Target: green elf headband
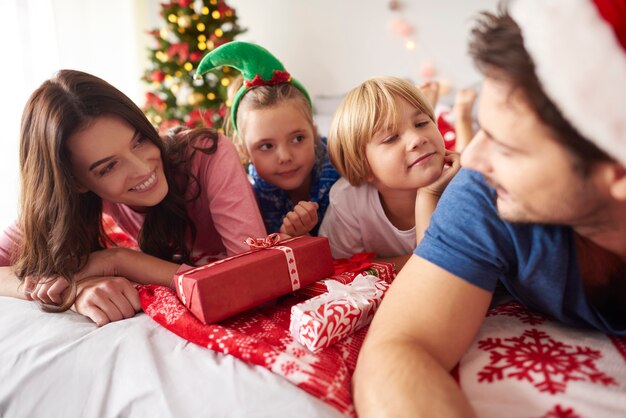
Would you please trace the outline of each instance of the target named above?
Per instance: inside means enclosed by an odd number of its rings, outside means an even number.
[[[257,86],[272,85],[283,83],[291,83],[303,93],[310,105],[312,105],[310,97],[303,85],[292,77],[285,69],[281,62],[267,50],[259,45],[238,41],[233,41],[222,45],[206,54],[201,61],[193,78],[199,78],[208,71],[214,68],[225,65],[232,67],[240,71],[244,79],[244,83],[235,96],[231,108],[231,120],[236,133],[238,131],[236,116],[241,99],[250,90]]]

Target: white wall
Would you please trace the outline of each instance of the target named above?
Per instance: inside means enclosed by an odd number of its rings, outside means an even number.
[[[0,38],[2,42],[2,64],[0,70],[2,97],[0,101],[0,122],[2,129],[0,140],[0,194],[0,229],[10,224],[17,215],[17,203],[19,187],[18,158],[18,143],[19,127],[22,110],[31,92],[57,70],[63,68],[70,68],[90,72],[103,78],[119,88],[140,104],[144,94],[144,86],[140,79],[145,64],[147,37],[144,30],[148,27],[146,8],[153,6],[146,0],[2,0],[3,23],[0,27]]]
[[[474,17],[480,10],[495,10],[498,0],[401,0],[405,8],[400,12],[392,12],[389,7],[389,0],[229,0],[229,4],[237,11],[241,25],[250,29],[238,39],[259,43],[274,53],[291,73],[309,89],[312,96],[342,94],[367,78],[379,75],[393,75],[420,81],[420,70],[424,64],[433,63],[437,70],[437,76],[450,80],[457,87],[474,84],[479,78],[467,56],[467,38]],[[400,38],[393,33],[390,27],[391,22],[401,16],[416,29],[417,47],[414,51],[407,50]]]
[[[238,13],[240,24],[249,30],[238,39],[260,43],[274,53],[292,74],[306,86],[322,113],[332,113],[337,97],[367,78],[376,75],[394,75],[420,81],[420,68],[430,62],[437,68],[437,76],[450,80],[454,86],[470,85],[479,80],[466,54],[466,40],[473,16],[481,9],[495,9],[498,0],[402,0],[404,8],[400,13],[389,10],[389,0],[226,0]],[[148,39],[144,32],[161,24],[159,0],[2,0],[3,23],[0,27],[2,46],[0,121],[3,130],[0,139],[0,176],[1,180],[0,229],[11,222],[17,214],[18,174],[17,144],[21,111],[30,93],[57,69],[72,68],[92,72],[116,86],[141,105],[145,86],[140,80],[145,64]],[[403,18],[416,28],[417,49],[411,51],[406,49],[402,40],[391,31],[390,24],[395,18]]]

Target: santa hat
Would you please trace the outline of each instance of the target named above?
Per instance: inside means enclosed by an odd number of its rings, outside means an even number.
[[[196,78],[216,67],[225,65],[235,68],[241,72],[244,80],[243,84],[234,97],[231,107],[231,120],[236,133],[237,131],[236,116],[239,104],[243,96],[254,87],[266,85],[273,85],[283,83],[291,83],[303,93],[311,106],[311,100],[304,86],[292,77],[285,69],[282,63],[266,49],[258,45],[239,41],[234,41],[222,45],[206,54],[201,61],[194,76]]]
[[[512,3],[511,14],[521,29],[525,47],[535,63],[537,75],[545,92],[557,106],[569,122],[584,136],[621,163],[626,165],[626,0],[518,0]]]

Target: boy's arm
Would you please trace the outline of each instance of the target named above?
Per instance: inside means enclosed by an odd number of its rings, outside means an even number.
[[[448,166],[444,168],[440,177],[434,182],[417,190],[415,209],[416,243],[420,243],[430,222],[430,218],[435,209],[442,194],[448,184],[458,172],[460,168],[460,154],[448,151],[447,150],[444,159],[444,164]]]
[[[487,310],[491,297],[491,293],[472,285],[437,266],[417,256],[412,256],[390,288],[373,321],[360,354],[353,380],[355,403],[359,417],[402,416],[420,416],[455,417],[474,416],[470,404],[449,372],[457,363],[475,336]]]

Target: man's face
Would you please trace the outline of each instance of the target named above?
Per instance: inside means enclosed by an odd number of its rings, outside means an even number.
[[[511,93],[510,87],[504,82],[488,78],[484,81],[479,103],[478,116],[481,129],[462,154],[461,161],[464,167],[481,172],[497,193],[496,203],[500,216],[507,221],[582,226],[592,222],[608,199],[593,171],[586,176],[576,169],[572,155],[554,139],[554,135],[540,120],[518,93]]]

